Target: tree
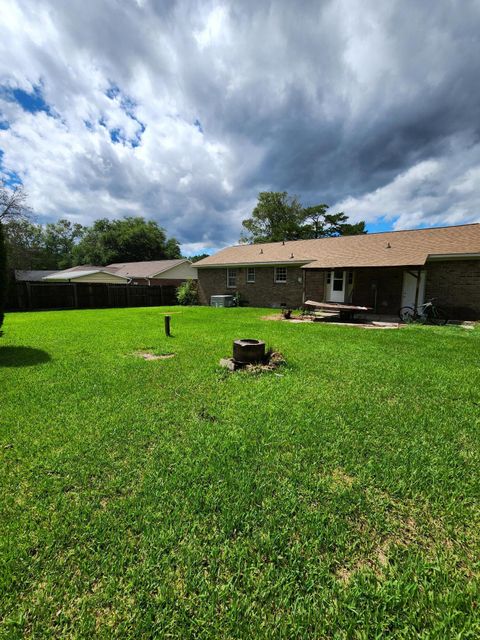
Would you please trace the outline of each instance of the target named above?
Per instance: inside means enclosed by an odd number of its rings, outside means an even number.
[[[0,184],[0,327],[2,326],[4,317],[4,310],[6,298],[7,284],[7,256],[3,225],[10,221],[17,220],[26,219],[29,215],[31,211],[27,204],[27,196],[22,185],[15,185],[12,187],[7,187],[3,181]]]
[[[258,202],[250,217],[242,222],[248,233],[242,236],[241,241],[260,242],[276,242],[286,240],[306,239],[327,237],[341,235],[351,235],[366,233],[364,221],[354,224],[348,224],[348,217],[342,212],[328,214],[329,205],[325,204],[320,204],[308,207],[303,207],[297,198],[289,196],[286,192],[261,192],[258,197]]]
[[[330,205],[324,204],[317,205],[304,208],[302,231],[302,236],[307,239],[316,238],[329,237],[341,235],[356,235],[366,233],[365,224],[363,221],[355,224],[349,224],[347,221],[349,217],[342,212],[331,214],[327,213]]]
[[[82,237],[84,233],[84,227],[77,223],[72,223],[66,219],[61,219],[56,222],[46,224],[43,235],[44,268],[53,269],[65,269],[72,266],[73,262],[73,251],[76,244]]]
[[[41,225],[32,223],[31,221],[23,218],[10,220],[3,225],[5,241],[7,250],[8,262],[9,269],[40,269],[47,268],[44,263],[48,262],[48,257],[45,256],[43,236],[43,230]]]
[[[168,259],[180,258],[181,254],[178,242],[174,237],[167,240],[165,230],[153,221],[147,221],[142,217],[126,217],[120,220],[101,219],[94,222],[92,226],[85,229],[82,238],[73,250],[75,264],[92,264],[103,266],[111,263]]]
[[[209,254],[207,253],[200,253],[202,254],[197,254],[192,256],[188,256],[187,259],[191,261],[190,262],[194,263],[199,261],[209,256]]]
[[[27,203],[27,195],[22,185],[15,185],[12,187],[7,188],[4,182],[0,180],[0,223],[4,223],[10,220],[17,219],[28,219],[31,214],[31,210]]]
[[[242,240],[257,243],[300,239],[302,234],[301,228],[303,208],[297,198],[289,196],[287,192],[260,192],[258,198],[258,202],[252,213],[251,217],[242,222],[243,227],[247,230],[247,234],[242,236]]]

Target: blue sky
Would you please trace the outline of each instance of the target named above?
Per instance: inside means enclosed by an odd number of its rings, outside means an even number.
[[[306,205],[327,201],[334,210],[343,210],[354,221],[365,219],[370,232],[480,221],[480,87],[478,81],[480,61],[480,5],[473,0],[462,1],[462,11],[453,3],[441,0],[379,2],[346,0],[324,1],[207,2],[181,1],[162,3],[145,0],[118,4],[112,0],[60,3],[55,0],[2,0],[0,7],[0,171],[5,181],[22,180],[39,220],[48,221],[63,217],[89,224],[94,218],[141,214],[156,220],[180,240],[186,253],[210,250],[238,241],[242,220],[249,215],[261,190],[278,190],[297,195]]]

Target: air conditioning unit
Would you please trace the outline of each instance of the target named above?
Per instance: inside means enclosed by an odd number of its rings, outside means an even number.
[[[235,307],[235,299],[233,295],[213,295],[210,299],[210,306],[215,307]]]

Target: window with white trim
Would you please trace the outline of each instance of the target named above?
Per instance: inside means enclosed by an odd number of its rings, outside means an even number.
[[[247,283],[255,283],[255,267],[247,267]]]
[[[227,287],[230,288],[236,288],[237,284],[237,269],[235,268],[227,268]]]
[[[287,281],[287,267],[275,267],[274,270],[274,279],[275,283],[286,283]]]

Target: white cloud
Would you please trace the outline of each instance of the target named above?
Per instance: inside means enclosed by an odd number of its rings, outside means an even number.
[[[37,213],[45,220],[66,215],[81,222],[133,213],[153,217],[189,247],[216,247],[239,240],[242,219],[250,214],[259,189],[288,190],[308,202],[336,202],[357,219],[387,217],[395,227],[471,220],[478,212],[478,114],[480,91],[476,89],[480,50],[476,36],[480,20],[479,7],[467,1],[461,12],[429,2],[358,3],[352,0],[292,3],[285,0],[264,3],[223,1],[138,2],[41,0],[0,0],[0,86],[32,92],[38,86],[54,115],[27,112],[0,91],[0,121],[8,121],[9,129],[0,129],[1,165],[4,171],[15,172],[22,178]]]
[[[362,220],[373,222],[383,219],[391,221],[394,229],[405,229],[433,225],[449,225],[473,222],[480,222],[480,143],[468,148],[460,144],[457,149],[451,148],[450,153],[438,159],[423,161],[418,163],[399,175],[390,183],[358,198],[349,197],[335,204],[334,209],[343,211],[355,221]]]

